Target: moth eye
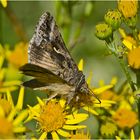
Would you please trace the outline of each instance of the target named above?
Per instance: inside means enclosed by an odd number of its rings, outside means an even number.
[[[67,66],[67,62],[64,60],[62,63],[62,64],[65,68]]]
[[[86,90],[82,87],[81,86],[80,90],[82,93]]]

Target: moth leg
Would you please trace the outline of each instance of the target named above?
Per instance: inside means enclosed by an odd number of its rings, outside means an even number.
[[[67,103],[65,104],[69,105],[74,96],[75,92],[72,92],[68,94],[67,97]]]
[[[47,100],[46,98],[46,103],[50,101],[52,99],[58,95],[58,94],[59,93],[55,92],[51,94]]]

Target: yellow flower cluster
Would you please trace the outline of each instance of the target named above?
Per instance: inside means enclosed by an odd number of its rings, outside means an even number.
[[[14,105],[14,104],[11,93],[8,90],[2,97],[1,95],[0,102],[0,134],[0,139],[13,139],[22,137],[22,134],[23,133],[27,131],[27,129],[24,125],[24,122],[28,115],[28,111],[27,109],[23,109],[23,103],[24,93],[24,89],[22,86],[19,92],[19,95],[18,100],[16,105]],[[21,134],[19,137],[17,137],[18,135],[16,134]]]
[[[119,30],[121,35],[122,35],[123,39],[122,43],[125,45],[128,50],[126,54],[127,54],[127,57],[129,66],[130,66],[135,69],[140,69],[140,47],[138,44],[137,46],[137,41],[131,36],[130,35],[126,35],[125,31],[122,29]]]
[[[118,8],[122,13],[125,18],[133,17],[137,14],[138,8],[138,1],[136,0],[119,0],[118,3]]]
[[[126,127],[131,128],[135,125],[136,125],[137,121],[138,123],[137,114],[136,113],[132,111],[125,108],[124,108],[117,110],[113,116],[113,118],[117,125],[121,128],[128,128]]]

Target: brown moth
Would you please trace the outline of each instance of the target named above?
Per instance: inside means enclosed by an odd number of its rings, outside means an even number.
[[[33,77],[35,78],[22,84],[24,85],[24,86],[32,88],[36,90],[47,90],[52,91],[49,96],[48,101],[53,98],[57,96],[61,97],[66,99],[68,104],[71,106],[77,107],[81,107],[83,105],[90,105],[94,102],[92,97],[94,96],[100,101],[92,92],[88,87],[88,86],[85,80],[85,77],[82,71],[79,71],[77,66],[73,59],[72,58],[68,50],[65,46],[65,44],[59,31],[53,16],[51,16],[49,12],[45,12],[40,18],[38,23],[36,27],[35,33],[30,41],[28,51],[28,64],[26,64],[19,69],[24,73],[22,74],[28,75]]]

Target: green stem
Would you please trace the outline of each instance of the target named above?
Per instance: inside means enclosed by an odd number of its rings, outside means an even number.
[[[137,43],[138,46],[139,44],[138,32],[137,28],[133,28],[135,29],[132,29],[132,32],[135,39]]]
[[[111,49],[112,48],[115,49],[116,47],[115,44],[111,43],[106,45],[108,45],[108,48],[111,50],[111,52],[114,54],[115,57],[118,59],[118,62],[119,62],[120,66],[121,66],[124,72],[124,73],[126,75],[127,81],[129,83],[133,91],[135,91],[136,89],[133,82],[129,72],[128,68],[124,62],[123,59],[118,57],[117,53],[114,50]],[[110,45],[111,44],[111,46]],[[110,48],[111,47],[111,48]]]

